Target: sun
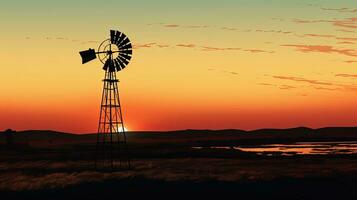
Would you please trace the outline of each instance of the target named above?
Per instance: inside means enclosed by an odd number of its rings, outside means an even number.
[[[118,127],[118,132],[123,132],[122,127]],[[130,131],[125,127],[124,126],[124,131],[126,132]]]

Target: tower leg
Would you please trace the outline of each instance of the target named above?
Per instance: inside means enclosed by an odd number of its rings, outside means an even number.
[[[97,136],[96,153],[96,159],[95,164],[96,168],[110,168],[112,169],[117,167],[130,168],[130,160],[128,154],[128,149],[126,139],[126,134],[123,119],[120,101],[119,96],[118,84],[118,80],[115,72],[110,72],[108,69],[105,74],[101,104],[98,128]]]

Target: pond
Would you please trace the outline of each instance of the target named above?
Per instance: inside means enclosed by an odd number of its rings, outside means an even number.
[[[232,146],[213,146],[207,148],[215,149],[234,149],[239,150],[245,152],[250,152],[255,153],[259,155],[265,155],[270,156],[276,154],[287,156],[298,155],[316,155],[339,154],[353,154],[357,153],[357,141],[345,141],[341,142],[302,142],[290,144],[278,144],[252,145],[248,145],[250,146],[244,145],[236,146],[230,147]],[[207,147],[192,147],[198,149],[206,148]]]

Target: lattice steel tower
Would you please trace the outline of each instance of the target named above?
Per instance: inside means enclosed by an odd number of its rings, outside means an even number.
[[[99,60],[104,64],[103,69],[105,73],[101,104],[97,135],[96,154],[96,159],[95,163],[97,168],[113,168],[117,166],[126,168],[130,168],[130,160],[128,154],[128,150],[126,138],[126,131],[123,119],[119,95],[118,83],[119,81],[116,76],[116,72],[123,69],[128,65],[132,55],[132,46],[130,40],[125,34],[118,31],[110,30],[110,38],[103,41],[99,46],[97,52],[93,49],[86,50],[80,52],[83,64],[94,59],[98,56]]]

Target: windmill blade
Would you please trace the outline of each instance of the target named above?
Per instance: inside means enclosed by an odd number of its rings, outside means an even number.
[[[120,60],[120,58],[115,59],[117,60],[117,61],[120,65],[121,69],[123,69],[127,66]]]
[[[125,54],[132,55],[132,50],[131,49],[129,50],[119,50],[120,55],[121,54]]]
[[[108,59],[110,64],[109,65],[109,72],[115,72],[115,68],[113,60],[109,59]]]
[[[118,54],[123,57],[127,60],[130,61],[131,57],[131,55],[122,54]]]
[[[120,64],[116,58],[115,60],[112,61],[114,61],[116,70],[119,71],[121,70],[121,68]]]
[[[120,47],[118,48],[123,49],[131,49],[132,48],[132,44],[130,43],[127,44]]]
[[[120,55],[119,56],[121,61],[126,65],[130,62],[128,61],[123,57]]]
[[[113,64],[114,70],[117,66],[117,64],[113,58],[112,62],[112,66]]]
[[[112,44],[116,44],[117,40],[120,38],[120,34],[122,34],[118,31],[115,32],[115,37],[114,35],[115,39],[112,43]]]
[[[129,38],[125,38],[122,42],[118,44],[119,49],[120,48],[128,44],[129,42],[130,44],[130,42]]]
[[[115,43],[119,48],[119,44],[126,38],[126,35],[123,33],[122,32],[119,38],[117,38],[117,39]],[[119,30],[118,33],[120,33]]]
[[[110,39],[112,44],[114,44],[114,43],[116,40],[115,34],[115,30],[110,30]]]
[[[106,71],[110,65],[110,60],[109,62],[110,58],[109,60],[108,58],[104,64],[103,69],[104,70]]]

